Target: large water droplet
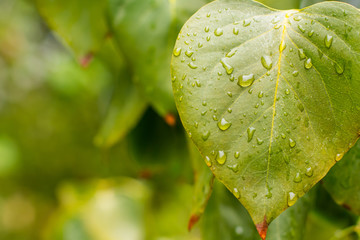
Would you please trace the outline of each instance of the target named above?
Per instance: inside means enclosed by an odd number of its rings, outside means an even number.
[[[226,159],[226,153],[223,151],[218,151],[218,153],[216,159],[219,164],[222,165],[225,163]]]
[[[219,36],[223,35],[223,29],[221,28],[217,28],[214,32],[215,36]]]
[[[269,71],[272,67],[272,60],[270,56],[266,55],[265,55],[261,57],[261,62],[264,68],[268,69]]]
[[[204,132],[203,132],[202,136],[201,136],[204,141],[205,141],[209,138],[210,134],[210,131],[206,131]]]
[[[311,69],[313,65],[312,63],[312,59],[310,58],[308,58],[304,63],[305,70],[306,69]]]
[[[293,181],[296,183],[300,183],[302,181],[302,177],[300,173],[299,172],[297,173],[296,174]]]
[[[225,118],[222,118],[221,121],[218,122],[218,126],[220,130],[224,131],[228,129],[229,129],[232,124],[233,123],[228,122]]]
[[[181,54],[181,50],[182,50],[180,46],[179,48],[175,48],[173,51],[173,55],[176,57],[177,57]]]
[[[300,60],[302,60],[306,58],[306,56],[303,49],[298,49],[298,53],[299,53]]]
[[[343,74],[344,70],[344,67],[342,67],[339,65],[335,63],[335,69],[336,73],[340,74],[339,75]]]
[[[238,78],[238,85],[240,85],[242,87],[247,87],[251,86],[255,79],[254,76],[254,74],[249,74],[247,75],[243,75]]]
[[[196,69],[198,67],[192,62],[191,62],[187,65],[192,69]]]
[[[324,41],[326,47],[329,48],[332,46],[333,38],[334,37],[330,35],[326,35]]]
[[[296,142],[292,139],[290,137],[289,142],[289,144],[291,148],[294,148],[296,146]]]
[[[280,52],[283,52],[281,51],[285,50],[286,46],[286,43],[283,41],[282,41],[279,47]]]
[[[294,205],[297,200],[297,195],[293,192],[289,192],[288,195],[288,206],[290,207]]]
[[[234,68],[232,66],[225,62],[225,59],[221,59],[220,61],[222,65],[225,69],[227,74],[229,75],[233,72]]]
[[[248,138],[248,142],[250,142],[253,138],[254,134],[256,130],[254,127],[249,127],[247,130]]]

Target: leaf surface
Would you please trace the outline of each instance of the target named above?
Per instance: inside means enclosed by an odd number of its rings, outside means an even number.
[[[326,175],[329,170],[357,140],[360,127],[360,95],[358,91],[360,87],[360,45],[358,40],[360,35],[360,11],[350,5],[336,2],[321,3],[301,10],[278,11],[249,0],[218,0],[202,8],[185,24],[180,33],[173,52],[172,65],[173,90],[180,116],[184,126],[214,174],[236,196],[249,212],[256,225],[265,227],[285,209],[291,206],[315,184]]]

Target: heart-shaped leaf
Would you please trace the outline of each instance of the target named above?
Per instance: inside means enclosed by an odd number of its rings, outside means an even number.
[[[278,11],[249,0],[218,0],[200,9],[184,26],[179,35],[173,52],[172,67],[173,90],[180,115],[185,128],[199,149],[206,162],[217,178],[227,186],[247,209],[252,217],[262,237],[270,222],[288,207],[292,205],[316,183],[326,175],[329,170],[357,140],[360,127],[360,43],[360,14],[359,10],[347,4],[336,2],[321,3],[301,10]]]

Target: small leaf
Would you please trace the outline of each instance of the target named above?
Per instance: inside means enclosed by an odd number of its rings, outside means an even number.
[[[325,187],[330,194],[337,203],[342,206],[356,214],[360,216],[360,150],[360,142],[358,142],[343,158],[340,162],[333,167],[323,181]]]
[[[360,96],[358,92],[360,85],[360,47],[358,43],[360,31],[360,12],[346,3],[326,2],[300,10],[278,11],[249,0],[218,0],[203,7],[185,24],[179,35],[175,48],[179,54],[173,54],[172,67],[173,89],[178,110],[185,128],[200,151],[204,159],[210,159],[210,167],[215,176],[229,189],[239,189],[240,201],[250,213],[255,224],[268,224],[287,208],[292,205],[323,177],[357,139],[360,128]],[[205,132],[209,133],[208,138],[202,138]]]
[[[194,225],[200,218],[203,214],[207,205],[207,203],[212,193],[214,178],[215,178],[213,174],[206,165],[203,160],[195,145],[188,139],[188,144],[190,152],[190,157],[191,155],[194,171],[194,182],[195,182],[191,215],[188,226],[189,232]]]

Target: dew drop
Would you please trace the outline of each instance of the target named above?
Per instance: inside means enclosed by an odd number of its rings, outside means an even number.
[[[297,173],[296,174],[293,181],[296,183],[300,183],[302,180],[301,174],[299,172]]]
[[[240,193],[237,188],[234,188],[233,191],[234,196],[239,199],[240,197]]]
[[[233,29],[233,34],[238,35],[239,31],[239,29],[235,27]]]
[[[283,132],[281,135],[282,139],[285,139],[286,137],[286,136]]]
[[[223,29],[221,28],[217,28],[214,32],[215,36],[219,36],[223,35]]]
[[[204,30],[205,32],[209,32],[209,26],[206,26]]]
[[[194,52],[189,50],[188,49],[185,53],[186,56],[190,58],[192,56]]]
[[[230,57],[234,56],[237,51],[236,49],[232,49],[231,51],[226,54],[226,57],[230,58]]]
[[[308,70],[312,68],[313,65],[312,62],[311,58],[308,58],[304,63],[304,65],[305,69],[309,69]]]
[[[335,63],[335,69],[336,73],[340,75],[343,74],[344,70],[344,67],[342,67],[339,65]]]
[[[295,70],[295,72],[294,70],[292,74],[295,78],[296,77],[299,75],[299,72]]]
[[[208,167],[211,167],[212,164],[210,159],[207,155],[205,158],[205,161]]]
[[[208,41],[210,41],[211,37],[209,36],[207,36],[206,39]]]
[[[304,111],[304,107],[303,104],[299,103],[297,106],[300,111],[303,112]]]
[[[294,148],[296,146],[296,142],[290,138],[289,140],[289,144],[291,148]]]
[[[293,192],[289,192],[288,195],[288,206],[290,207],[294,205],[297,200],[297,195]]]
[[[191,62],[187,65],[192,69],[196,69],[198,67],[192,62]]]
[[[303,49],[298,49],[298,52],[300,60],[302,60],[306,58],[306,56]]]
[[[294,17],[294,18],[295,21],[299,21],[303,18],[302,17],[298,15]]]
[[[335,160],[337,161],[337,162],[341,160],[344,154],[345,153],[340,153],[336,154]]]
[[[289,95],[290,94],[290,90],[288,89],[286,89],[285,92],[286,95]]]
[[[314,33],[314,30],[311,30],[308,34],[309,37],[312,37]]]
[[[251,20],[250,19],[247,19],[243,20],[243,26],[246,27],[250,25],[251,24]]]
[[[272,67],[272,60],[270,56],[266,55],[265,55],[261,57],[261,62],[264,68],[267,68],[265,69],[270,70]]]
[[[249,74],[247,75],[243,75],[238,78],[238,85],[242,87],[247,87],[251,86],[255,79],[254,76],[254,74]]]
[[[234,157],[237,159],[238,159],[240,155],[240,151],[239,153],[238,151],[234,153]]]
[[[219,123],[217,124],[220,130],[224,131],[228,129],[229,129],[232,124],[233,123],[228,122],[225,118],[222,118],[221,121],[217,122]]]
[[[326,47],[329,48],[332,46],[333,38],[334,37],[330,35],[326,35],[324,41]]]
[[[257,143],[258,145],[262,145],[264,141],[259,138],[257,138]]]
[[[222,165],[225,163],[226,159],[226,153],[223,151],[218,151],[218,153],[216,159],[219,164]]]
[[[225,59],[221,59],[220,61],[222,65],[226,71],[227,74],[229,75],[233,72],[234,68],[232,66],[225,62]]]
[[[232,93],[231,92],[227,92],[227,95],[230,97],[232,97]]]
[[[210,134],[210,131],[206,131],[202,134],[201,138],[202,136],[203,141],[205,141],[209,138]]]
[[[282,41],[279,47],[280,52],[284,51],[286,47],[286,43],[283,41]]]
[[[303,33],[305,33],[305,29],[302,27],[304,26],[298,25],[298,29]]]
[[[262,98],[263,96],[263,91],[260,91],[258,95],[258,98]]]
[[[249,127],[247,130],[248,138],[248,142],[250,142],[253,138],[254,134],[256,130],[254,127]]]
[[[305,175],[309,177],[312,177],[313,175],[313,171],[312,167],[310,167],[306,168],[306,170]]]
[[[181,50],[183,50],[179,47],[180,48],[176,48],[173,50],[173,54],[176,58],[177,57],[181,54]]]

